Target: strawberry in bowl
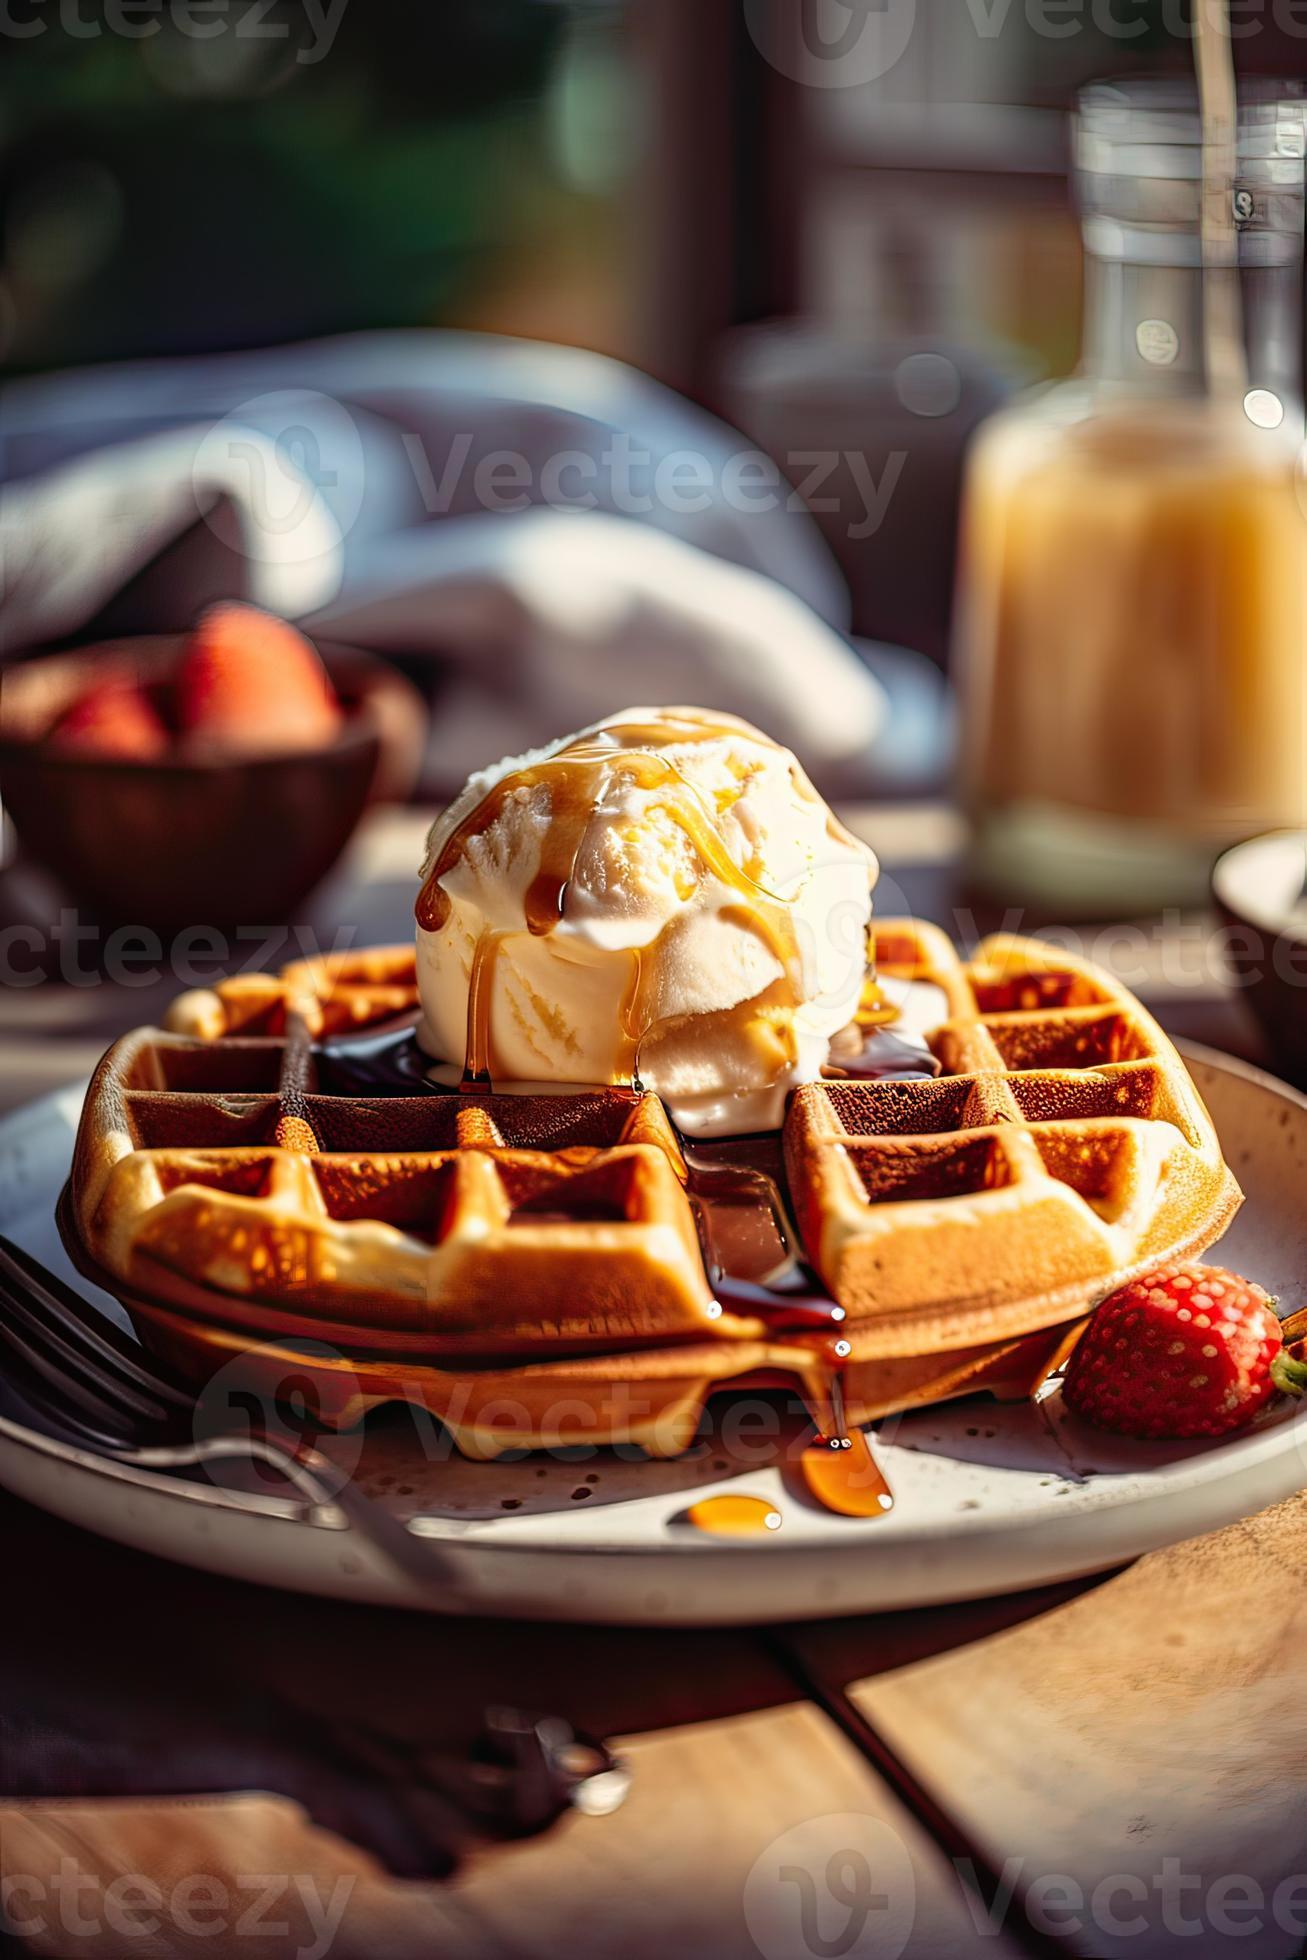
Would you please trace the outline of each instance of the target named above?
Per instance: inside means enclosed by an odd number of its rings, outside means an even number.
[[[185,643],[173,686],[177,721],[184,738],[194,745],[231,754],[290,752],[330,745],[344,726],[345,713],[329,675],[311,642],[288,623],[240,603],[211,606],[201,617]]]
[[[290,624],[250,605],[232,602],[209,607],[182,641],[171,670],[149,680],[129,673],[90,678],[56,720],[47,739],[59,751],[142,760],[158,759],[172,750],[178,758],[292,753],[331,745],[341,733],[347,715],[323,661],[310,641]]]
[[[28,855],[53,874],[85,911],[106,925],[172,930],[286,924],[339,857],[371,800],[408,795],[416,778],[425,739],[426,709],[415,688],[385,663],[357,650],[314,644],[294,627],[250,605],[229,602],[206,610],[189,633],[119,641],[18,662],[0,674],[0,794]]]

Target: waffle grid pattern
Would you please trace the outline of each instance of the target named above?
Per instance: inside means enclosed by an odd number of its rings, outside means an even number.
[[[1090,965],[1035,942],[996,935],[963,965],[942,933],[916,925],[883,947],[879,971],[902,980],[928,981],[943,990],[951,1012],[928,1038],[944,1072],[934,1081],[863,1083],[829,1081],[797,1091],[786,1126],[789,1183],[806,1244],[852,1318],[964,1314],[1008,1316],[1025,1301],[1078,1287],[1082,1297],[1146,1260],[1209,1244],[1239,1200],[1209,1120],[1171,1043],[1132,995]]]
[[[288,1041],[228,1039],[213,1043],[144,1030],[109,1051],[88,1103],[102,1114],[74,1173],[74,1201],[88,1244],[108,1270],[180,1305],[194,1304],[196,1289],[313,1307],[326,1324],[341,1320],[496,1344],[619,1341],[714,1331],[719,1314],[704,1271],[678,1143],[657,1098],[615,1091],[544,1097],[437,1096],[368,1099],[319,1093],[312,1079],[288,1096],[285,1075],[296,1058]]]

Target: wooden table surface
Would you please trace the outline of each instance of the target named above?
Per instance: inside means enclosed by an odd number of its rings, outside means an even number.
[[[628,1631],[451,1622],[276,1594],[161,1564],[0,1498],[10,1610],[0,1618],[0,1861],[10,1936],[20,1951],[62,1956],[185,1953],[603,1960],[949,1956],[1034,1954],[1291,1956],[1307,1945],[1307,1644],[1307,1504],[1301,1496],[1223,1533],[1157,1554],[1107,1579],[961,1608],[789,1626],[732,1632]],[[501,1701],[557,1714],[616,1742],[635,1772],[629,1801],[611,1817],[570,1816],[544,1835],[509,1844],[462,1838],[423,1800],[423,1762],[466,1751],[485,1706]],[[154,1015],[176,984],[162,973],[145,983],[0,988],[0,1084],[9,1103],[83,1075],[112,1034]],[[1210,957],[1204,920],[1178,919],[1088,937],[1175,1031],[1256,1057],[1256,1039]],[[328,945],[344,919],[363,943],[405,935],[423,824],[409,813],[375,821],[310,921]],[[852,812],[884,858],[882,911],[907,905],[965,935],[972,926],[950,869],[957,828],[945,810]]]

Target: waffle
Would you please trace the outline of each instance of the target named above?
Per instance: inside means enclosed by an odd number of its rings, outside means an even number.
[[[1205,1109],[1174,1046],[1135,998],[1096,967],[1034,941],[1003,935],[987,938],[970,964],[961,963],[942,933],[917,925],[885,947],[880,971],[934,982],[949,1000],[949,1016],[929,1037],[945,1072],[933,1082],[823,1082],[798,1090],[786,1118],[785,1149],[790,1194],[808,1253],[854,1323],[874,1321],[885,1344],[913,1351],[950,1345],[963,1335],[1001,1337],[1028,1329],[1112,1288],[1161,1259],[1193,1256],[1218,1238],[1242,1200]]]
[[[343,1424],[396,1395],[423,1403],[473,1456],[536,1443],[633,1441],[660,1455],[686,1447],[709,1395],[727,1386],[794,1384],[820,1417],[833,1370],[831,1330],[787,1331],[782,1317],[718,1305],[703,1261],[695,1176],[657,1097],[612,1089],[538,1096],[339,1093],[320,1042],[324,1032],[367,1025],[413,987],[413,953],[395,950],[291,969],[275,980],[214,990],[223,1012],[180,1017],[191,1032],[139,1030],[111,1048],[93,1079],[78,1135],[66,1229],[83,1270],[122,1297],[148,1340],[197,1377],[238,1365],[261,1383],[308,1369],[324,1417]],[[890,921],[875,928],[879,974],[936,986],[942,1019],[929,1039],[946,1073],[937,1079],[865,1083],[833,1078],[796,1092],[783,1140],[800,1240],[778,1204],[780,1240],[805,1251],[846,1311],[840,1367],[851,1421],[972,1391],[1027,1395],[1067,1349],[1093,1298],[1157,1256],[1201,1251],[1223,1228],[1239,1197],[1180,1058],[1135,1000],[1094,969],[1028,941],[993,939],[965,966],[935,929]],[[716,1162],[750,1163],[751,1146],[717,1145]]]
[[[306,959],[283,968],[279,974],[253,973],[224,979],[211,989],[194,989],[180,995],[167,1012],[166,1027],[168,1031],[207,1040],[239,1035],[254,1037],[284,1035],[290,1015],[297,1015],[315,1039],[361,1030],[417,1010],[418,1000],[414,954],[408,947],[360,949]]]
[[[656,1098],[613,1091],[568,1096],[357,1098],[286,1089],[296,1056],[291,1043],[237,1039],[208,1044],[146,1030],[114,1045],[93,1081],[75,1160],[72,1195],[83,1243],[103,1268],[152,1297],[191,1309],[204,1292],[312,1310],[324,1325],[368,1326],[493,1351],[533,1345],[613,1345],[709,1332],[719,1315],[704,1269],[677,1141]]]

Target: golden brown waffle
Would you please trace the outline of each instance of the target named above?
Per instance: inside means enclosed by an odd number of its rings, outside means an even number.
[[[612,1345],[708,1331],[718,1315],[701,1260],[694,1219],[679,1180],[680,1153],[659,1101],[615,1091],[567,1096],[359,1098],[285,1091],[290,1043],[235,1040],[206,1044],[144,1030],[114,1045],[93,1080],[75,1154],[72,1194],[82,1241],[101,1267],[154,1298],[190,1307],[203,1291],[312,1310],[321,1320],[443,1338],[490,1352],[527,1345]]]
[[[356,1031],[415,1011],[419,1002],[413,948],[387,947],[330,954],[295,962],[275,974],[253,973],[222,980],[210,989],[195,989],[180,995],[167,1012],[167,1031],[210,1040],[236,1035],[275,1036],[285,1033],[289,1014],[298,1014],[314,1038]]]
[[[77,1141],[69,1211],[80,1262],[128,1303],[143,1334],[197,1376],[239,1361],[258,1378],[302,1363],[303,1340],[327,1341],[340,1355],[309,1362],[325,1412],[342,1423],[395,1394],[422,1401],[473,1455],[534,1443],[636,1441],[661,1454],[686,1446],[708,1395],[729,1384],[792,1384],[819,1413],[832,1374],[832,1330],[778,1333],[774,1319],[717,1306],[699,1251],[694,1178],[657,1098],[618,1090],[527,1096],[335,1093],[311,1031],[338,1025],[330,987],[309,987],[293,968],[263,1010],[266,1033],[202,1037],[141,1030],[113,1047],[93,1079]],[[1058,1357],[1094,1298],[1152,1257],[1203,1249],[1223,1228],[1239,1197],[1182,1062],[1137,1002],[1095,970],[1027,941],[992,940],[965,966],[935,929],[892,920],[876,926],[877,967],[885,980],[928,980],[940,990],[941,1023],[929,1038],[947,1073],[936,1081],[818,1083],[795,1096],[784,1135],[791,1193],[805,1249],[847,1311],[840,1363],[852,1421],[978,1389],[1026,1394]],[[412,952],[370,955],[377,986],[411,986]]]
[[[1164,1258],[1192,1256],[1219,1237],[1242,1199],[1200,1099],[1174,1046],[1133,996],[1099,969],[1038,942],[1002,935],[987,939],[965,966],[936,930],[915,925],[891,951],[896,975],[934,981],[948,995],[950,1015],[929,1038],[946,1072],[936,1081],[861,1083],[828,1081],[798,1090],[787,1117],[785,1144],[790,1193],[809,1254],[855,1324],[874,1322],[885,1341],[918,1353],[970,1338],[1026,1332]]]

